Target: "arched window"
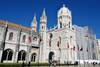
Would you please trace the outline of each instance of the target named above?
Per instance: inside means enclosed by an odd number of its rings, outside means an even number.
[[[12,60],[13,52],[13,50],[9,49],[7,49],[3,51],[2,61],[3,60]]]
[[[22,50],[18,53],[18,61],[20,60],[23,61],[21,60],[25,61],[26,57],[26,51]]]
[[[31,61],[36,62],[36,58],[37,54],[35,53],[34,52],[31,56]]]
[[[26,35],[23,35],[22,40],[22,42],[25,42],[26,38]]]
[[[42,30],[44,28],[42,25]]]
[[[70,27],[70,21],[69,23],[69,29]]]
[[[60,28],[62,28],[62,23],[60,21]]]
[[[37,41],[37,37],[33,37],[33,41]]]
[[[9,40],[12,40],[13,38],[13,32],[10,32],[9,35]]]
[[[53,36],[52,32],[51,34],[50,32],[50,38],[54,37]]]
[[[48,57],[49,59],[49,61],[50,65],[52,62],[53,59],[54,61],[54,54],[55,56],[54,52],[50,52]]]

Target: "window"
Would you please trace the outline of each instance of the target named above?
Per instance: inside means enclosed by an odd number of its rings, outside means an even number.
[[[94,49],[94,42],[92,42],[92,49]]]
[[[44,28],[42,25],[42,30]]]
[[[72,36],[69,37],[72,38]]]
[[[50,32],[50,38],[54,37],[53,36],[52,32],[51,34]]]
[[[23,42],[25,42],[26,38],[25,34],[24,36],[23,34],[22,41]]]
[[[60,28],[62,28],[62,23],[60,21]]]
[[[7,62],[7,60],[11,61],[12,60],[13,52],[11,49],[7,49],[3,51],[3,55],[2,60],[6,60]]]
[[[9,40],[12,40],[13,38],[13,32],[10,32],[9,35]]]
[[[70,21],[69,23],[69,29],[70,27]]]
[[[74,30],[74,28],[71,29]]]
[[[26,51],[22,50],[20,52],[19,50],[18,57],[18,61],[21,61],[19,60],[24,61],[26,60]]]
[[[34,37],[33,40],[36,41],[37,41],[37,37]]]
[[[31,61],[36,62],[36,58],[37,54],[35,53],[33,53],[31,57]]]

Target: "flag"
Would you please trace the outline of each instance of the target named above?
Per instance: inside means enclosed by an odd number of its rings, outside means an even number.
[[[32,39],[30,35],[28,38],[28,42],[31,43],[32,41]]]

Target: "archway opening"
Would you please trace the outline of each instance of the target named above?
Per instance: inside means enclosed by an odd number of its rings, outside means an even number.
[[[53,60],[54,52],[50,52],[49,55],[49,63],[51,64]]]
[[[31,60],[32,62],[36,62],[36,58],[37,54],[35,53],[34,52],[31,56]]]
[[[7,49],[3,51],[2,59],[2,63],[4,61],[9,61],[7,60],[11,61],[12,59],[13,54],[13,50],[9,49]]]
[[[26,57],[26,51],[22,50],[18,53],[18,61],[25,61]]]

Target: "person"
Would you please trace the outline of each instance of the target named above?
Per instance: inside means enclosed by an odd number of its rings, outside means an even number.
[[[54,67],[56,67],[56,61],[53,61],[53,63]]]
[[[28,67],[30,67],[31,62],[29,60]]]
[[[52,62],[52,60],[49,60],[49,67],[51,66]]]

